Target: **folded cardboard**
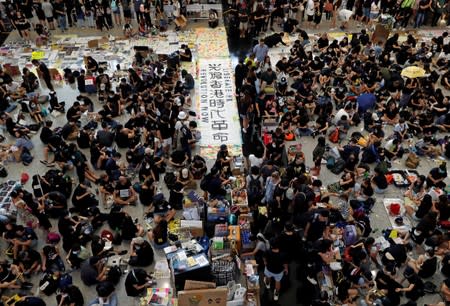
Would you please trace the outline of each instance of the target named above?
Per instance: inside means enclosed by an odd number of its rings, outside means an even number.
[[[228,289],[226,288],[217,288],[215,289],[205,289],[182,291],[178,292],[178,299],[179,305],[188,306],[207,306],[211,305],[218,306],[226,306]]]
[[[187,280],[185,281],[184,290],[207,289],[214,289],[216,288],[216,284],[213,282],[207,282],[190,280]]]

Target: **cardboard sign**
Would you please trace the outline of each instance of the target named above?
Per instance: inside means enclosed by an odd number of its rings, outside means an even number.
[[[206,282],[190,280],[187,280],[185,281],[184,290],[204,289],[214,289],[216,288],[216,284],[213,282]]]
[[[215,289],[204,289],[196,290],[182,291],[178,292],[178,299],[179,305],[188,306],[226,306],[227,300],[227,296],[228,288],[217,288]]]
[[[388,38],[391,31],[384,26],[379,24],[377,25],[376,26],[375,30],[373,33],[372,38],[372,42],[378,44],[376,43],[381,42],[384,44]]]

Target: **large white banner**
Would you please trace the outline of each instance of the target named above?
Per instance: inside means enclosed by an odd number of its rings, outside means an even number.
[[[230,150],[240,149],[242,143],[241,136],[239,118],[235,94],[233,71],[230,59],[200,59],[199,68],[198,102],[197,107],[199,118],[198,123],[202,136],[200,144],[203,148],[208,148],[215,149],[222,144],[226,144],[230,146]]]

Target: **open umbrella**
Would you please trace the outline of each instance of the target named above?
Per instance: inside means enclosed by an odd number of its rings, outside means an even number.
[[[423,68],[415,66],[410,66],[405,68],[404,68],[401,73],[402,76],[409,78],[417,78],[424,77],[426,73],[426,72]]]

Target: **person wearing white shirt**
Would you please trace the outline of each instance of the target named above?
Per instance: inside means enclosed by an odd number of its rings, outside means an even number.
[[[305,12],[307,16],[308,25],[311,27],[313,26],[314,14],[314,1],[312,0],[308,0],[306,4]]]

